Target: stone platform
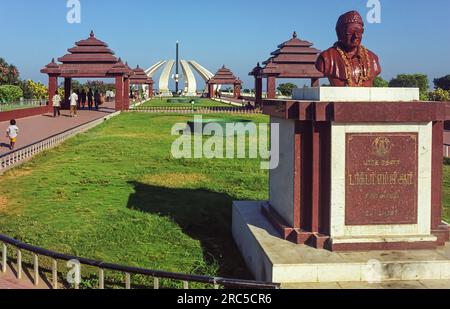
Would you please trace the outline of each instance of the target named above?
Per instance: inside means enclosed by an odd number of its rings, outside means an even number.
[[[450,244],[435,250],[391,251],[332,252],[325,250],[316,249],[303,245],[298,245],[282,239],[273,227],[262,214],[261,207],[266,202],[235,202],[233,206],[233,236],[247,264],[257,280],[270,281],[284,284],[291,287],[295,284],[350,282],[354,285],[358,283],[364,284],[369,283],[382,284],[392,282],[399,282],[437,280],[450,280]]]

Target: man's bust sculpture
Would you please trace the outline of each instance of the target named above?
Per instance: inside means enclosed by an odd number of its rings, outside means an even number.
[[[364,31],[364,23],[360,14],[355,11],[351,11],[341,16],[338,21],[336,27],[337,36],[339,41],[332,47],[320,54],[315,67],[328,78],[332,86],[343,87],[372,87],[374,80],[381,72],[381,67],[377,56],[366,48],[361,44]]]

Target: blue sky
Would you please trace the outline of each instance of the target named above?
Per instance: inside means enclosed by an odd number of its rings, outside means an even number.
[[[22,78],[46,81],[46,77],[38,71],[54,57],[60,57],[77,41],[88,37],[90,30],[94,30],[98,38],[107,42],[117,55],[128,61],[131,66],[140,65],[147,68],[161,59],[174,58],[174,47],[176,39],[181,41],[182,59],[194,59],[214,73],[224,64],[243,80],[246,88],[253,88],[253,83],[248,73],[258,61],[265,61],[277,45],[291,38],[293,30],[297,31],[300,38],[313,42],[315,47],[324,50],[336,41],[334,26],[339,15],[349,10],[356,9],[364,16],[368,13],[367,0],[278,0],[229,0],[225,1],[203,0],[126,0],[80,0],[82,6],[81,24],[69,24],[66,20],[67,11],[66,0],[0,0],[0,29],[1,33],[0,56],[19,67]],[[450,17],[450,0],[381,0],[381,24],[367,24],[364,45],[379,55],[384,70],[382,76],[388,80],[398,73],[426,73],[431,79],[450,74]]]

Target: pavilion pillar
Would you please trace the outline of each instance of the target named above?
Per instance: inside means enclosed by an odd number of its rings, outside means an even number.
[[[63,109],[70,109],[70,101],[71,89],[71,85],[72,79],[70,78],[65,78],[64,81],[64,91],[65,91],[64,95],[64,99],[63,103],[61,107]]]
[[[262,77],[258,76],[256,76],[255,79],[255,104],[256,106],[260,106],[262,102],[262,89],[263,91],[262,82]]]
[[[118,111],[122,110],[123,105],[124,91],[124,77],[121,75],[115,77],[116,94],[115,97],[115,110]]]
[[[58,77],[55,75],[49,75],[48,93],[48,97],[49,103],[48,101],[49,110],[51,110],[53,105],[53,98],[58,88],[57,81],[58,83]]]
[[[123,110],[129,110],[130,104],[130,82],[129,78],[125,78],[124,85],[124,95],[123,106]]]
[[[270,76],[268,77],[267,78],[267,99],[271,100],[276,99],[276,79],[274,76]]]
[[[153,86],[152,84],[148,84],[148,98],[151,99],[152,99],[153,95]]]
[[[241,96],[241,84],[234,84],[234,97],[235,99],[239,99]]]
[[[317,78],[313,78],[312,80],[311,78],[311,87],[319,87],[320,85],[319,81],[320,82],[321,81]]]
[[[208,84],[208,92],[209,98],[214,98],[215,93],[214,92],[214,84]]]

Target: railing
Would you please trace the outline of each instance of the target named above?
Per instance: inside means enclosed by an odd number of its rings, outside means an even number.
[[[0,102],[0,112],[13,110],[20,109],[30,108],[45,105],[47,104],[47,100],[36,100],[33,99],[29,100],[25,100],[14,102],[10,102],[4,103]]]
[[[444,144],[444,156],[448,158],[450,158],[450,144]]]
[[[6,154],[0,156],[0,174],[1,174],[10,169],[19,165],[28,160],[37,154],[45,150],[53,148],[57,146],[69,138],[78,134],[84,132],[93,128],[97,126],[107,120],[121,113],[117,112],[104,117],[79,126],[70,129],[52,136],[44,139],[35,143]]]
[[[131,289],[131,274],[140,275],[153,278],[153,289],[160,289],[160,279],[167,279],[182,282],[184,289],[189,289],[189,283],[200,283],[210,285],[216,289],[223,287],[248,288],[251,289],[280,289],[280,284],[246,280],[236,279],[230,279],[218,277],[212,277],[197,275],[190,275],[153,270],[141,268],[118,265],[55,252],[27,244],[21,242],[0,234],[0,242],[2,242],[2,272],[6,273],[8,262],[8,250],[7,245],[14,247],[17,251],[16,269],[17,267],[16,275],[19,280],[22,278],[22,250],[33,254],[34,284],[39,286],[39,256],[44,256],[52,259],[52,280],[51,284],[53,289],[58,289],[58,260],[63,261],[77,261],[82,265],[94,267],[98,268],[99,283],[98,288],[105,289],[105,280],[104,271],[107,270],[123,273],[125,278],[124,284],[126,289]],[[79,289],[79,283],[74,284],[75,289]],[[81,273],[81,268],[77,270]]]
[[[141,106],[133,109],[128,112],[135,112],[158,113],[180,113],[184,114],[201,113],[205,114],[212,113],[217,113],[246,114],[260,114],[261,112],[259,109],[242,107],[193,107],[195,108],[189,107],[155,107]]]

